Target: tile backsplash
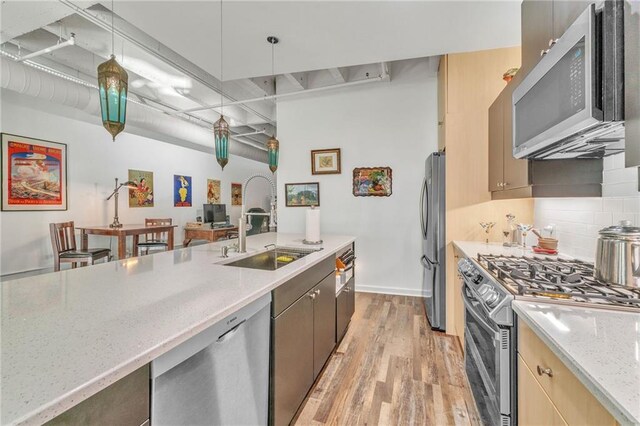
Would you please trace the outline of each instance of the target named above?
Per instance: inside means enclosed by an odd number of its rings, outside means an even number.
[[[624,154],[604,158],[603,187],[603,198],[539,198],[534,200],[534,220],[536,228],[541,228],[550,224],[556,224],[556,237],[559,241],[559,249],[561,253],[593,261],[595,254],[598,231],[604,227],[617,223],[622,220],[630,220],[635,226],[640,226],[640,194],[638,190],[638,168],[624,168]]]

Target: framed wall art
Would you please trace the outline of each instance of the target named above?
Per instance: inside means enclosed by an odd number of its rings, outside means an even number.
[[[390,196],[392,193],[392,169],[389,167],[373,167],[371,168],[355,168],[353,171],[353,196]]]
[[[237,206],[241,206],[242,204],[242,184],[240,183],[231,183],[231,204]]]
[[[129,169],[128,172],[128,180],[135,182],[136,188],[129,188],[129,207],[154,207],[154,193],[153,172]]]
[[[207,179],[207,194],[206,198],[208,204],[216,204],[220,203],[221,189],[221,181],[213,179]]]
[[[66,144],[2,133],[1,141],[2,177],[2,211],[34,211],[67,210],[67,148]]]
[[[338,147],[334,149],[314,150],[311,151],[311,161],[312,173],[313,175],[328,174],[341,174],[341,151]]]
[[[297,183],[285,184],[286,200],[286,207],[301,207],[320,206],[320,199],[319,182],[314,182],[312,183]]]
[[[191,185],[192,179],[190,176],[180,175],[174,175],[174,207],[192,207],[192,187]]]

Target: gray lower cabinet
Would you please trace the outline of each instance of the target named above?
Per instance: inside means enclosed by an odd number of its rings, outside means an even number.
[[[145,365],[70,409],[45,424],[50,425],[108,425],[139,426],[148,421],[150,413],[149,365]]]
[[[270,398],[269,411],[269,423],[273,425],[289,425],[304,399],[335,347],[335,323],[336,319],[335,290],[335,258],[331,257],[280,286],[273,293],[271,328]]]
[[[336,333],[337,341],[340,342],[345,334],[355,309],[355,278],[352,277],[345,286],[341,289],[336,298]]]

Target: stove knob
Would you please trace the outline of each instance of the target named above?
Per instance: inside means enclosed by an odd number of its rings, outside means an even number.
[[[485,301],[489,307],[493,308],[499,303],[499,299],[500,297],[499,293],[493,289],[489,290],[486,295]]]
[[[484,277],[481,274],[477,273],[476,273],[472,280],[475,284],[479,284],[483,281]]]

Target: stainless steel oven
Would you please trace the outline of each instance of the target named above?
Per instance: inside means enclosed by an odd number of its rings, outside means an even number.
[[[470,259],[462,259],[459,263],[458,267],[464,282],[462,292],[465,310],[465,333],[464,337],[465,353],[465,369],[480,416],[484,424],[505,426],[516,425],[516,397],[515,368],[516,346],[514,316],[511,306],[513,296],[506,291],[486,273],[482,271]]]
[[[623,74],[624,68],[623,9],[622,2],[603,2],[603,6],[598,8],[591,4],[544,55],[544,56],[513,91],[512,104],[514,121],[513,130],[513,155],[517,158],[550,159],[600,157],[624,151],[624,101]]]

